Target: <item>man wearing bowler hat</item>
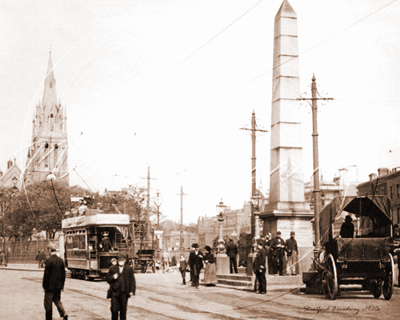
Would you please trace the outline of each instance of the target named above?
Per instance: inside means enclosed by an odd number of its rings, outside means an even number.
[[[128,301],[130,294],[135,295],[136,286],[134,274],[132,267],[127,263],[127,258],[125,254],[119,252],[118,257],[118,264],[111,266],[108,273],[106,277],[107,282],[110,284],[110,289],[109,293],[107,297],[111,299],[111,306],[112,320],[126,320],[127,308]]]
[[[65,268],[63,260],[57,256],[57,250],[53,243],[48,244],[48,248],[51,253],[50,257],[46,260],[44,273],[43,280],[43,288],[45,292],[44,303],[46,320],[52,320],[52,303],[54,302],[58,310],[60,317],[65,320],[68,320],[68,316],[65,311],[62,304],[61,299],[61,290],[63,290],[65,281]]]
[[[203,255],[201,251],[199,251],[199,247],[197,243],[196,243],[191,246],[194,248],[194,251],[190,253],[189,257],[188,262],[190,269],[192,282],[192,286],[195,286],[197,290],[198,288],[199,290],[199,280],[200,272],[203,266]]]

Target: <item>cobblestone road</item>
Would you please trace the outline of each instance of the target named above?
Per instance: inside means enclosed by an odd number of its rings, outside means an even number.
[[[306,295],[296,290],[289,292],[270,292],[265,295],[259,295],[249,292],[217,287],[208,287],[202,286],[197,290],[190,286],[181,286],[179,273],[169,274],[136,274],[137,294],[129,300],[128,319],[230,319],[351,319],[355,318],[372,319],[398,319],[400,312],[400,289],[396,288],[392,300],[374,299],[371,294],[359,292],[343,292],[342,296],[334,301],[328,300],[322,296],[314,295]],[[35,320],[44,318],[42,279],[42,273],[35,272],[0,270],[0,304],[1,312],[0,319],[6,320],[25,319]],[[98,320],[111,318],[110,309],[110,301],[106,299],[108,284],[104,281],[86,281],[68,278],[62,297],[62,302],[69,315],[70,320],[78,319],[82,320],[89,319]],[[53,311],[53,319],[59,319],[58,314],[54,306]]]

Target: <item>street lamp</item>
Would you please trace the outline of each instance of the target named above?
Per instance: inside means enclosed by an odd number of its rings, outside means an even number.
[[[221,200],[217,206],[216,205],[217,211],[218,213],[219,211],[218,217],[217,219],[220,225],[220,229],[218,242],[217,247],[217,255],[225,255],[225,251],[226,251],[225,247],[225,243],[223,239],[222,228],[223,220],[224,222],[223,212],[227,206],[223,204],[222,199]]]
[[[50,174],[46,177],[47,182],[48,181],[52,181],[56,180],[56,176],[52,173]]]
[[[160,193],[161,192],[157,191],[157,196],[155,200],[155,204],[157,207],[157,229],[161,228],[160,227],[159,222],[159,218],[160,214],[159,209],[162,203],[162,196],[161,198]]]
[[[255,249],[256,247],[257,239],[261,238],[260,237],[259,224],[259,220],[260,212],[259,208],[261,197],[259,193],[257,191],[251,199],[254,210],[255,226],[255,236],[253,239],[253,245]]]

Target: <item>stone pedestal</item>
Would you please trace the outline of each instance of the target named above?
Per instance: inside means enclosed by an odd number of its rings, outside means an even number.
[[[276,237],[276,232],[281,230],[281,238],[285,241],[290,238],[290,232],[294,230],[296,239],[298,246],[298,262],[296,266],[296,273],[301,274],[302,272],[311,270],[313,265],[313,230],[311,220],[314,216],[310,210],[301,212],[297,211],[278,212],[277,210],[272,210],[271,211],[271,206],[266,206],[266,210],[270,209],[269,211],[262,213],[261,217],[264,221],[264,234],[271,233],[273,239]]]
[[[252,276],[253,274],[253,263],[255,258],[254,254],[250,253],[247,259],[247,273],[246,271],[247,276]]]
[[[216,259],[216,273],[219,274],[230,274],[229,263],[229,257],[225,254],[217,254]]]

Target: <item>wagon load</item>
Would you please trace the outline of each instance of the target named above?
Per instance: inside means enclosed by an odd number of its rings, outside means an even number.
[[[321,277],[322,290],[327,297],[334,299],[340,294],[340,286],[350,284],[361,284],[364,290],[369,290],[376,299],[383,293],[385,299],[389,300],[393,293],[394,271],[394,262],[391,252],[392,222],[390,212],[390,200],[385,196],[369,196],[365,197],[337,197],[320,212],[320,232],[321,236],[320,243],[324,246],[315,259],[315,266]],[[356,232],[358,234],[348,238],[342,238],[335,235],[334,230],[335,220],[344,212],[355,214],[359,219]]]

